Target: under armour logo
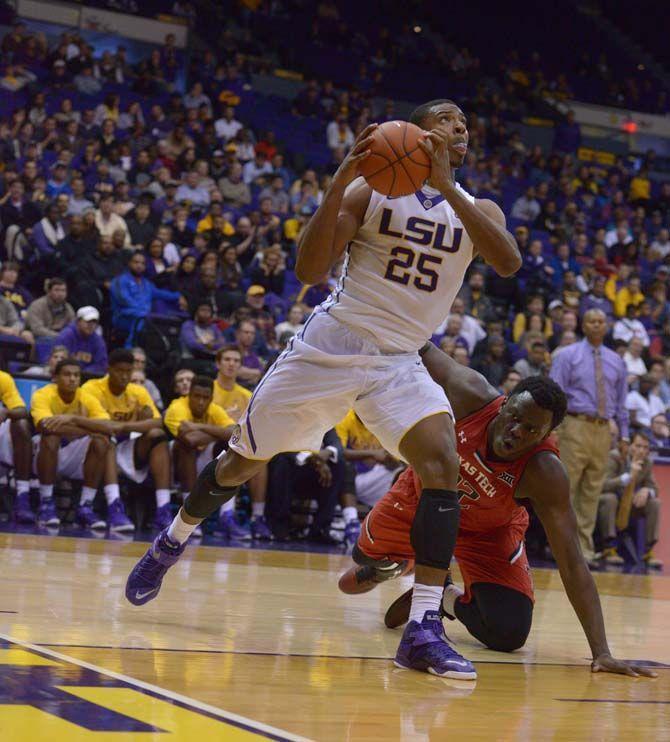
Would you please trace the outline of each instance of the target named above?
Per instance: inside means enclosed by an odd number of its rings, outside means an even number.
[[[458,432],[459,443],[463,443],[463,444],[467,442],[467,437],[464,431],[462,430]]]

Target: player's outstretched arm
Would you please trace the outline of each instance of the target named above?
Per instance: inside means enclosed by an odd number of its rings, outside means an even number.
[[[591,649],[593,659],[591,667],[593,672],[611,672],[636,677],[640,675],[655,677],[655,673],[633,662],[618,660],[611,655],[607,640],[601,605],[597,588],[582,553],[578,538],[576,518],[570,503],[569,492],[569,482],[565,468],[558,457],[548,452],[540,452],[529,462],[522,479],[519,497],[530,499],[546,533],[559,569],[560,575],[569,599],[580,621]]]
[[[432,378],[443,388],[452,405],[456,419],[461,419],[480,409],[489,402],[499,396],[499,392],[479,373],[458,363],[429,341],[420,351],[423,362]]]
[[[309,221],[299,238],[295,272],[298,279],[304,283],[314,284],[327,274],[345,250],[346,246],[353,238],[361,225],[370,199],[371,189],[362,178],[347,189],[360,176],[359,165],[369,154],[369,149],[376,124],[372,124],[363,130],[336,172],[330,186],[324,195],[323,201]]]

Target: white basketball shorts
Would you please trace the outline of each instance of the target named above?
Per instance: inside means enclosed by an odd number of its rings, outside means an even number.
[[[10,426],[11,426],[11,421],[7,418],[0,426],[0,465],[7,468],[13,468],[14,466],[13,445]]]
[[[83,480],[83,466],[90,442],[90,436],[84,436],[70,441],[65,445],[59,448],[58,455],[57,474],[67,479]],[[35,459],[33,465],[33,470],[37,473],[36,460],[39,450],[41,436],[38,435],[33,437],[33,447]]]
[[[421,420],[437,413],[453,414],[444,390],[430,377],[417,352],[389,355],[384,355],[372,341],[362,337],[323,310],[317,309],[259,383],[230,441],[229,447],[248,459],[266,460],[281,452],[320,450],[324,433],[338,423],[352,407],[367,427],[391,454],[400,458],[399,446],[405,434]]]
[[[116,444],[116,459],[118,468],[128,479],[139,484],[143,483],[147,478],[149,474],[149,468],[148,463],[145,467],[138,469],[135,465],[135,446],[137,439],[141,437],[141,433],[131,433],[130,437],[121,441]]]

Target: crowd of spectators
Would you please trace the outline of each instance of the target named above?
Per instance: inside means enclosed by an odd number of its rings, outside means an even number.
[[[253,10],[243,2],[232,10],[236,23],[230,24],[230,9],[217,8],[210,0],[195,2],[208,22],[196,24],[199,31],[215,46],[223,39],[229,46],[233,41],[232,24],[236,42],[249,55],[270,60],[277,66],[296,68],[307,75],[314,75],[316,68],[339,85],[373,95],[388,95],[390,88],[399,98],[408,98],[413,86],[431,85],[434,89],[446,76],[462,95],[471,93],[482,80],[495,81],[507,100],[515,99],[533,107],[545,97],[583,100],[664,115],[670,110],[670,100],[664,87],[628,50],[609,43],[591,17],[577,14],[576,9],[548,8],[538,15],[534,3],[521,1],[514,16],[487,3],[472,3],[459,9],[458,23],[440,13],[439,3],[424,0],[385,7],[382,15],[374,4],[364,6],[351,0],[276,0],[254,3]],[[283,44],[284,34],[289,29],[302,39],[300,44]],[[565,35],[579,53],[563,55]],[[220,27],[208,21],[219,13]],[[597,49],[592,43],[598,37]]]
[[[66,33],[51,47],[19,22],[1,43],[5,75],[22,76],[26,105],[17,105],[0,120],[0,220],[4,257],[0,279],[0,341],[26,344],[35,362],[45,364],[53,345],[66,348],[89,374],[104,373],[108,346],[145,344],[148,363],[137,372],[153,396],[170,400],[175,369],[216,376],[216,356],[224,347],[237,347],[241,361],[235,381],[251,391],[312,310],[333,288],[340,265],[315,285],[301,288],[292,271],[297,237],[321,201],[332,174],[366,123],[394,119],[393,103],[373,110],[370,89],[337,90],[330,82],[310,81],[293,102],[294,127],[317,120],[333,156],[327,167],[294,169],[298,153],[287,150],[272,130],[249,127],[237,105],[254,97],[244,55],[232,47],[229,57],[208,50],[199,61],[201,73],[183,95],[173,87],[181,59],[171,37],[136,66],[127,65],[124,47],[100,54],[74,34]],[[530,374],[548,373],[557,352],[581,338],[581,319],[588,308],[603,309],[610,324],[608,342],[624,359],[629,374],[631,423],[649,434],[655,447],[667,445],[667,413],[670,397],[670,182],[652,181],[653,151],[636,170],[620,159],[610,166],[581,163],[575,158],[581,132],[571,115],[557,127],[553,151],[527,147],[507,122],[510,104],[500,94],[471,101],[469,153],[456,177],[474,196],[494,199],[504,207],[524,260],[517,277],[501,278],[476,261],[443,326],[437,328],[433,340],[458,361],[478,369],[503,392]],[[156,339],[172,345],[173,355],[154,355]],[[316,478],[328,479],[322,470],[329,457],[314,465]]]

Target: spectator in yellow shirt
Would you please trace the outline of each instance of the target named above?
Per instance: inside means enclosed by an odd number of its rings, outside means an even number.
[[[545,303],[541,295],[530,295],[527,300],[526,312],[519,312],[515,317],[513,325],[513,342],[519,343],[523,334],[529,329],[530,318],[534,315],[538,315],[542,319],[543,327],[542,331],[545,337],[549,338],[553,332],[553,328],[551,320],[544,315]]]
[[[219,350],[215,356],[215,360],[218,373],[214,382],[213,403],[223,408],[232,419],[237,422],[246,409],[252,395],[250,391],[236,383],[237,375],[242,363],[242,354],[236,346],[229,346]]]
[[[139,484],[146,482],[150,472],[155,486],[156,506],[154,526],[162,530],[172,521],[170,501],[170,481],[171,463],[168,442],[160,414],[149,393],[144,387],[130,382],[134,367],[134,358],[132,350],[117,348],[110,354],[108,374],[104,378],[90,380],[83,387],[83,391],[88,392],[98,400],[111,419],[110,434],[116,435],[116,465],[127,478]],[[113,484],[106,485],[105,492],[113,503],[118,495],[117,479]],[[133,530],[132,522],[128,521],[129,527],[124,530]],[[117,523],[115,530],[122,524]]]
[[[87,528],[105,528],[106,522],[93,514],[92,503],[103,475],[107,475],[106,459],[113,450],[109,437],[103,433],[91,434],[90,430],[80,424],[81,417],[92,420],[108,421],[109,417],[95,397],[80,389],[81,369],[77,360],[65,359],[57,364],[54,373],[54,382],[36,391],[31,402],[31,413],[38,436],[37,470],[40,494],[40,509],[38,515],[38,522],[47,526],[58,526],[60,522],[53,500],[54,483],[57,475],[76,480],[83,480],[82,496],[77,511],[77,518],[80,524]]]
[[[13,508],[15,522],[29,524],[35,523],[35,515],[30,507],[30,479],[32,460],[32,441],[27,409],[12,377],[4,371],[0,371],[0,400],[3,404],[0,408],[0,462],[5,468],[14,468],[16,483],[16,496]]]
[[[228,346],[218,351],[215,359],[218,372],[214,384],[213,402],[223,408],[236,423],[246,410],[252,395],[250,391],[236,383],[237,375],[242,363],[242,354],[236,346]],[[252,503],[251,534],[254,539],[272,540],[273,536],[265,517],[265,508],[268,484],[268,467],[264,466],[248,483]],[[221,505],[219,513],[220,528],[225,529],[226,514],[234,510],[234,498]]]
[[[640,278],[636,276],[631,276],[623,287],[616,292],[616,296],[614,304],[616,317],[622,317],[626,316],[626,312],[629,305],[633,305],[636,308],[645,301],[645,297],[641,290],[641,285]]]
[[[636,176],[631,179],[629,193],[629,200],[634,206],[645,205],[649,203],[651,196],[651,183],[649,179],[647,170],[643,168]]]

